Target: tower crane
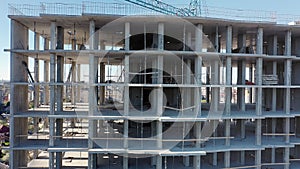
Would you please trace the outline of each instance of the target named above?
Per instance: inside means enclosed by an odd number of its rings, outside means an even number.
[[[159,0],[124,0],[126,1],[145,8],[158,12],[164,14],[168,15],[185,16],[201,16],[201,0],[191,0],[190,5],[189,3],[189,8],[179,8],[169,4],[163,2]]]

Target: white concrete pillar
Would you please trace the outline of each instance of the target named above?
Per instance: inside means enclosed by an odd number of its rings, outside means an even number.
[[[277,101],[277,97],[276,88],[273,88],[272,91],[272,111],[276,111]],[[277,61],[273,61],[273,75],[277,75]]]
[[[194,78],[195,78],[194,83],[197,85],[201,86],[202,82],[202,58],[199,54],[195,59],[195,68],[194,72],[195,72]],[[203,47],[203,41],[202,43],[203,37],[203,26],[202,24],[198,24],[195,30],[195,51],[197,52],[201,52]],[[195,112],[198,116],[201,116],[201,102],[202,98],[201,87],[196,87],[198,88],[195,88],[194,96]],[[201,122],[195,122],[194,126],[196,141],[196,147],[199,148],[200,148],[201,140],[200,142],[201,136]],[[201,167],[201,156],[194,156],[193,159],[193,165],[194,169],[200,169]]]
[[[44,82],[49,82],[49,63],[51,62],[47,61],[44,61]],[[44,88],[44,100],[43,98],[44,103],[42,104],[46,105],[49,105],[49,99],[50,101],[49,94],[49,85],[45,85]]]
[[[161,116],[163,112],[163,88],[161,87],[160,86],[157,90],[157,116]],[[160,51],[164,50],[164,23],[158,23],[158,50]],[[163,82],[163,56],[158,56],[157,61],[158,77],[157,82],[158,84],[162,84]],[[160,149],[162,148],[162,123],[161,121],[157,121],[156,127],[157,133],[157,148]],[[158,155],[156,158],[156,169],[161,169],[162,167],[162,157]]]
[[[256,152],[255,150],[255,165],[257,165],[257,167],[255,168],[260,169],[261,169],[261,150],[257,150]]]
[[[292,40],[291,36],[292,32],[291,34],[291,30],[287,30],[289,31],[286,31],[285,40],[285,55],[287,56],[291,56],[291,38]]]
[[[56,82],[59,83],[63,83],[64,79],[64,57],[59,55],[58,54],[56,60],[57,58],[56,70],[57,74],[56,75]],[[57,111],[59,112],[63,111],[63,104],[64,86],[60,85],[57,85],[56,88],[56,101]],[[64,49],[64,28],[60,26],[57,26],[57,44],[56,49]],[[57,140],[62,140],[63,130],[63,119],[59,118],[57,119],[56,120],[56,132],[55,136],[57,136],[56,139]],[[58,169],[62,168],[62,152],[56,152],[56,168]]]
[[[97,61],[96,57],[92,54],[89,54],[89,102],[89,108],[88,115],[92,117],[97,110],[97,108],[96,89],[94,85],[95,81],[97,72]],[[92,138],[94,138],[96,134],[96,120],[90,118],[89,123],[89,137],[88,146],[90,149],[94,147],[94,144]],[[94,20],[90,20],[89,27],[89,33],[90,37],[89,38],[89,49],[94,51],[95,47],[95,22]],[[96,168],[96,159],[95,154],[89,154],[88,165],[88,169],[92,169]]]
[[[276,161],[276,150],[277,149],[273,148],[271,150],[271,163],[275,163]]]
[[[225,111],[226,115],[230,115],[231,109],[231,95],[232,97],[231,93],[232,89],[231,87],[226,87],[225,96]],[[232,66],[231,57],[227,57],[226,60],[226,85],[231,85],[232,83]]]
[[[81,102],[81,87],[79,84],[76,89],[77,90],[76,93],[76,101],[77,103]],[[76,72],[76,74],[77,78],[76,78],[79,83],[81,80],[81,65],[79,64],[77,64],[76,69],[77,67]]]
[[[257,58],[256,63],[256,80],[255,84],[261,86],[262,84],[262,79],[263,59],[261,58]],[[260,87],[257,88],[256,97],[256,113],[257,115],[261,115],[262,113],[262,88]]]
[[[185,71],[187,76],[186,76],[185,80],[185,84],[191,84],[191,60],[189,59],[187,59],[186,65],[186,69]],[[191,89],[189,88],[185,88],[185,95],[184,104],[184,108],[190,107],[191,105]],[[188,122],[184,122],[186,127],[185,126],[186,130],[185,132],[187,133],[186,138],[189,139],[190,137],[189,131],[190,129],[190,123]],[[183,162],[186,167],[189,167],[190,159],[190,157],[188,156],[184,156],[183,158]]]
[[[263,54],[263,28],[259,27],[257,33],[256,49],[256,53],[259,54]]]
[[[262,74],[263,64],[263,60],[262,58],[258,58],[256,62],[256,85],[262,85]],[[257,34],[257,38],[256,45],[257,43],[256,50],[257,54],[263,54],[263,28],[259,27],[258,30]],[[260,87],[257,88],[256,97],[256,114],[260,116],[261,114],[262,116],[262,88]],[[262,123],[261,119],[257,119],[259,120],[256,120],[256,145],[261,145],[261,135]],[[261,150],[257,150],[256,152],[255,159],[255,163],[258,167],[256,168],[259,169],[261,168]]]
[[[226,87],[225,96],[225,111],[226,115],[230,115],[231,111],[231,87]],[[232,73],[231,72],[231,57],[227,57],[226,60],[226,85],[231,85],[232,80],[231,77]],[[227,119],[225,121],[225,135],[226,139],[225,140],[225,144],[226,146],[230,146],[230,121],[231,120]],[[224,154],[224,161],[225,167],[230,167],[230,151],[226,151]],[[231,39],[233,37],[229,37],[230,33],[230,31],[228,36],[227,34],[227,38]],[[230,50],[229,50],[225,52],[227,52],[227,53],[232,51]],[[226,29],[230,29],[229,27]],[[232,34],[232,29],[231,32]]]
[[[274,35],[273,38],[273,53],[271,54],[276,55],[278,54],[278,43],[277,45],[278,41],[277,35]]]
[[[129,94],[129,88],[128,83],[131,83],[129,82],[130,60],[129,55],[126,55],[125,58],[124,63],[125,77],[124,81],[125,85],[124,90],[124,115],[127,116],[129,115],[129,107],[130,103]],[[124,45],[125,51],[129,51],[130,49],[130,24],[131,23],[127,22],[125,24],[124,30],[125,28],[125,47]],[[124,149],[128,150],[128,131],[129,123],[127,119],[125,119],[124,122],[124,139],[123,143]],[[125,155],[123,158],[123,169],[128,169],[128,157]]]
[[[34,84],[34,108],[38,108],[40,105],[40,85],[38,84]],[[34,79],[35,83],[39,83],[39,63],[38,55],[37,54],[34,60]],[[34,50],[38,51],[40,47],[40,34],[36,32],[34,32]],[[39,126],[39,118],[35,117],[34,119],[33,117],[34,129],[34,133],[38,134]],[[35,160],[38,156],[38,152],[39,151],[35,150],[33,152],[33,157]]]
[[[56,55],[54,54],[50,54],[50,83],[55,83],[56,81]],[[52,21],[51,23],[50,30],[50,43],[51,41],[50,48],[51,50],[55,50],[56,48],[56,22]],[[54,146],[55,132],[55,119],[53,118],[49,118],[49,146]],[[55,110],[56,94],[55,87],[56,86],[52,85],[50,87],[50,115],[54,115],[55,114]],[[50,152],[49,155],[49,167],[50,169],[54,169],[54,152]]]
[[[13,147],[17,145],[22,143],[28,137],[17,137],[27,135],[28,130],[27,129],[28,123],[27,118],[15,118],[14,113],[26,111],[28,110],[28,93],[25,91],[28,91],[28,85],[19,85],[11,84],[10,93],[11,93],[10,98],[10,115],[9,119],[10,125],[10,141],[10,147]],[[26,56],[11,52],[10,73],[11,71],[10,78],[11,83],[18,82],[28,82],[28,76],[25,68],[22,62],[28,63],[28,57]],[[17,21],[11,19],[11,49],[15,49],[28,50],[28,29]],[[28,157],[28,151],[18,151],[10,149],[9,155],[10,169],[16,169],[20,167],[27,167],[27,159],[23,157]]]
[[[262,89],[260,86],[257,90],[256,109],[256,113],[258,116],[262,115]],[[261,119],[257,119],[256,122],[256,128],[255,132],[256,138],[256,145],[261,145],[261,137],[262,123]],[[258,77],[256,78],[257,80],[256,84],[259,85],[261,85],[261,76],[262,62],[262,58],[258,58],[257,64],[258,68],[261,68],[260,70],[258,69],[256,69],[257,75]],[[260,153],[258,152],[257,151],[258,155],[262,155],[261,154],[261,150],[258,150]],[[255,157],[260,158],[261,156],[257,156]],[[258,165],[261,163],[257,164]]]
[[[240,60],[242,61],[238,61],[238,84],[241,85],[245,85],[246,79],[245,80],[246,74],[246,64],[245,60]],[[238,106],[240,111],[245,111],[245,88],[238,88]]]
[[[219,49],[220,48],[219,43],[219,28],[217,24],[215,34],[215,44],[214,45],[216,52],[220,52]]]
[[[71,64],[72,72],[71,71],[72,75],[71,73],[72,77],[71,75],[72,79],[72,84],[73,82],[72,86],[71,101],[72,104],[75,105],[77,100],[79,99],[76,98],[77,94],[76,91],[77,93],[76,86],[73,84],[77,81],[75,80],[78,80],[76,74],[76,61],[72,60]],[[72,39],[72,50],[76,50],[76,39]]]
[[[197,27],[195,31],[195,51],[200,52],[202,52],[203,44],[203,25],[201,24],[197,24]]]
[[[194,127],[195,132],[195,136],[197,140],[196,139],[196,143],[195,147],[197,148],[200,148],[201,146],[202,141],[200,140],[201,138],[201,122],[195,122]],[[200,169],[201,167],[201,157],[199,154],[198,156],[194,156],[193,159],[193,165],[194,169]]]
[[[44,62],[44,82],[49,82],[49,64],[50,62],[46,60]],[[44,95],[43,102],[44,100],[43,104],[45,105],[49,105],[50,98],[49,97],[49,85],[45,85],[44,88]],[[49,39],[45,38],[44,39],[44,50],[49,50]]]
[[[253,66],[254,65],[250,64],[249,69],[249,81],[253,82]],[[249,103],[253,103],[253,95],[254,97],[253,90],[254,92],[253,88],[249,88]]]
[[[291,59],[287,59],[285,62],[284,69],[285,69],[284,74],[285,72],[284,77],[284,82],[286,86],[290,86],[291,84],[291,71],[292,61]],[[285,92],[285,97],[284,110],[286,114],[290,114],[290,88],[287,88]]]
[[[39,91],[40,89],[39,85],[34,85],[34,108],[38,108],[40,103],[40,95]],[[35,83],[39,83],[39,61],[38,56],[37,54],[34,60],[34,77]],[[39,33],[35,32],[34,35],[34,50],[39,50],[39,47],[40,37]],[[36,123],[35,124],[36,126]]]
[[[219,61],[217,60],[213,61],[212,60],[211,73],[211,84],[214,85],[218,85],[219,83]],[[217,112],[218,111],[219,101],[219,88],[214,87],[213,89],[212,87],[212,95],[211,108],[213,112]],[[216,166],[218,161],[217,153],[213,153],[213,165]],[[214,128],[216,128],[216,123],[214,119]],[[216,130],[214,133],[215,138],[217,135]]]
[[[100,63],[100,83],[105,83],[105,65],[104,63]],[[105,101],[105,88],[106,87],[102,86],[100,88],[100,96],[99,101],[100,105],[103,105]]]
[[[290,169],[290,156],[289,158],[290,154],[290,148],[289,147],[285,147],[284,150],[284,160],[285,166],[284,164],[284,169]]]
[[[240,161],[241,165],[245,165],[245,151],[240,151]]]
[[[71,80],[73,84],[72,85],[71,101],[71,104],[74,105],[76,104],[76,88],[74,83],[76,82],[76,63],[77,62],[73,61],[71,63],[72,72],[71,73],[72,80]]]
[[[230,25],[231,26],[227,26],[226,35],[226,53],[231,53],[232,51],[232,26]]]

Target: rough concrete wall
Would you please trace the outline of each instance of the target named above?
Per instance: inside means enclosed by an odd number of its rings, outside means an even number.
[[[28,91],[28,85],[11,85],[11,108],[10,113],[12,115],[18,112],[28,110]],[[28,29],[24,26],[17,22],[11,19],[11,49],[28,49]],[[11,53],[11,82],[26,82],[28,81],[27,77],[27,73],[23,63],[28,63],[28,57],[19,54]],[[27,135],[27,118],[13,118],[13,116],[10,120],[11,126],[11,131],[10,135],[15,136],[10,139],[11,146],[16,146],[23,143],[22,142],[26,138],[17,136],[22,135]],[[18,168],[22,166],[27,166],[27,159],[23,157],[27,155],[27,151],[11,151],[10,164],[11,164],[10,168]]]

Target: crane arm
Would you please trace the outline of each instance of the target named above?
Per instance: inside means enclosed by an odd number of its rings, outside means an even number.
[[[160,1],[158,0],[124,0],[126,1],[142,7],[158,12],[168,15],[186,16],[195,16],[195,13],[192,11],[186,8],[178,8],[168,4]]]

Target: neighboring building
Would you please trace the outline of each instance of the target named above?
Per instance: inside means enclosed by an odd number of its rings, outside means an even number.
[[[149,15],[124,17],[120,15],[108,13],[97,13],[68,14],[68,10],[73,9],[66,6],[56,13],[48,12],[30,16],[21,12],[10,15],[11,23],[11,49],[7,50],[11,55],[10,168],[61,168],[65,167],[114,168],[176,168],[296,168],[300,168],[300,106],[298,102],[300,95],[300,79],[297,74],[300,70],[300,27],[296,25],[279,24],[275,22],[247,21],[199,17],[189,17],[181,18]],[[28,72],[23,65],[34,58],[34,74],[35,83],[28,82]],[[35,92],[33,109],[28,108],[28,89],[33,84]],[[29,42],[29,30],[34,31],[34,47]],[[34,134],[28,134],[32,118],[34,126]],[[43,104],[40,104],[40,86],[43,86]],[[88,92],[88,100],[80,95]],[[40,46],[40,40],[44,42],[45,46]],[[44,79],[39,79],[42,72]],[[43,5],[44,10],[49,9]]]

